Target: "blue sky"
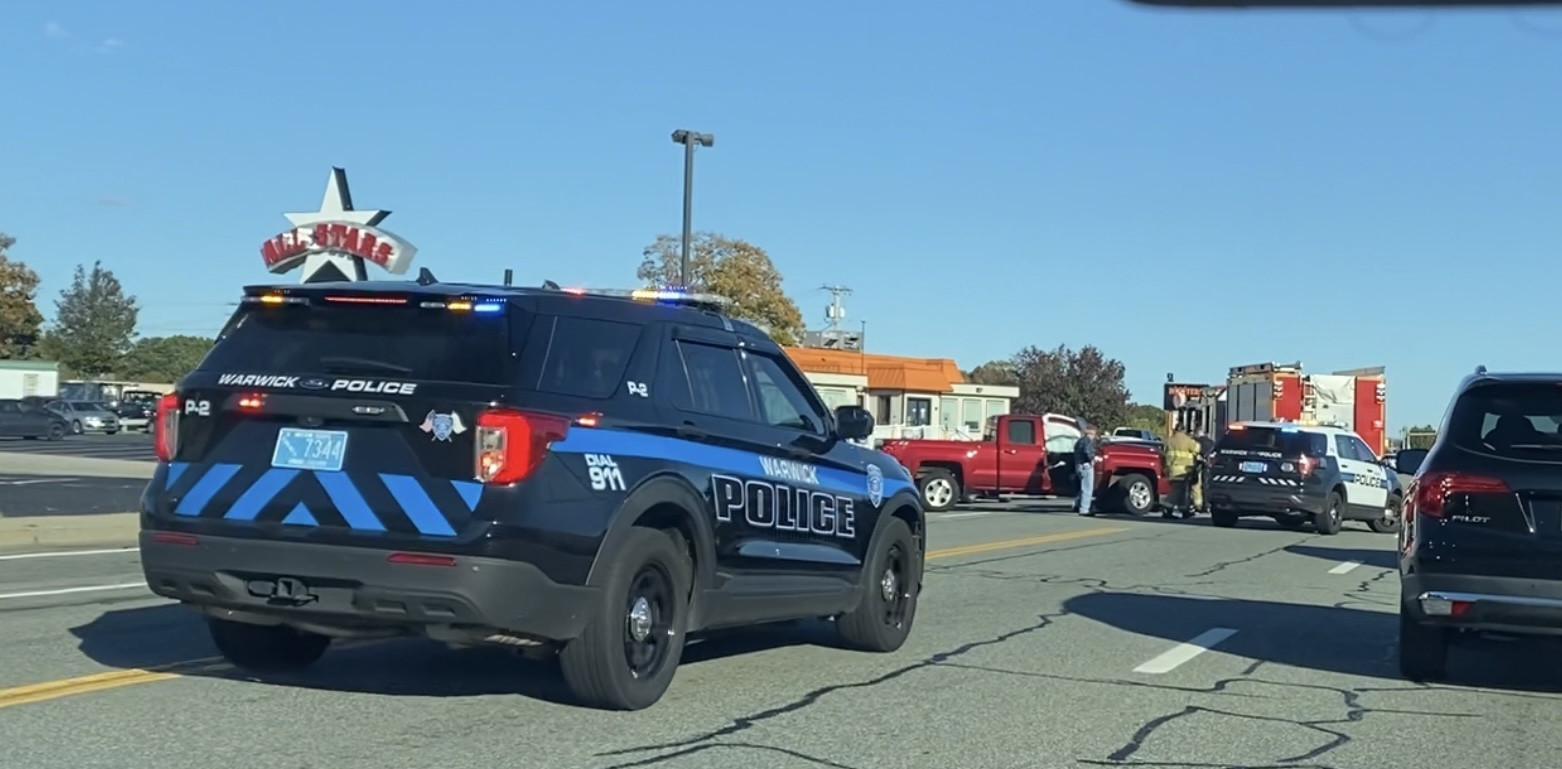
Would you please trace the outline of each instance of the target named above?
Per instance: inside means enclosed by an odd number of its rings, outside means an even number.
[[[266,281],[258,245],[286,225],[282,212],[315,210],[332,164],[347,167],[357,207],[394,210],[383,226],[418,244],[418,263],[449,279],[498,279],[507,266],[524,282],[631,287],[643,246],[680,225],[681,152],[668,136],[677,127],[715,133],[717,146],[698,155],[695,226],[747,239],[769,250],[811,326],[822,324],[826,282],[852,286],[849,322],[866,321],[870,351],[954,358],[967,368],[1028,345],[1094,344],[1126,363],[1135,396],[1155,402],[1166,372],[1186,381],[1219,381],[1234,364],[1301,359],[1314,372],[1381,364],[1389,368],[1390,428],[1437,420],[1455,382],[1479,362],[1495,368],[1560,368],[1551,346],[1562,245],[1562,12],[1188,12],[1145,9],[1114,0],[851,3],[471,3],[451,5],[342,2],[303,4],[102,1],[10,4],[0,11],[0,169],[0,228],[20,239],[12,254],[40,271],[45,314],[77,263],[101,258],[143,302],[142,334],[215,333],[243,283]]]

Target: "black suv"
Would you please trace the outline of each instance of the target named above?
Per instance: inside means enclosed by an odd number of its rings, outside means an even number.
[[[1445,677],[1450,642],[1478,635],[1562,635],[1562,374],[1491,374],[1482,368],[1461,383],[1430,451],[1402,450],[1396,457],[1399,472],[1415,473],[1406,497],[1399,563],[1401,586],[1399,659],[1403,676],[1421,682]]]
[[[924,515],[905,470],[887,455],[849,443],[871,436],[873,418],[858,406],[828,410],[810,384],[766,333],[689,297],[651,290],[608,295],[567,290],[438,283],[427,273],[418,280],[251,287],[202,364],[159,402],[154,431],[159,466],[142,499],[141,561],[151,590],[207,613],[214,642],[226,659],[251,670],[301,668],[319,659],[333,639],[417,635],[458,644],[484,641],[557,656],[569,687],[586,704],[617,709],[643,709],[664,695],[689,633],[813,617],[832,618],[847,646],[874,651],[896,651],[910,632],[923,573]]]

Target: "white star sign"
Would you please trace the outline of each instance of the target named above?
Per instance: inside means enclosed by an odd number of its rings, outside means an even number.
[[[267,269],[275,273],[286,273],[302,264],[302,283],[324,280],[367,280],[366,263],[371,262],[397,276],[406,272],[417,249],[400,238],[375,226],[389,215],[390,211],[372,210],[354,210],[344,168],[333,168],[320,209],[314,212],[284,214],[295,228],[269,239],[262,247],[262,256]]]

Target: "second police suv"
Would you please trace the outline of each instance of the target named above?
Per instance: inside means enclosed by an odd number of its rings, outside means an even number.
[[[217,648],[230,662],[255,671],[297,669],[318,661],[334,638],[422,636],[457,644],[494,642],[557,658],[572,693],[593,706],[632,710],[656,703],[669,686],[689,633],[802,618],[832,617],[845,645],[883,653],[900,648],[911,629],[923,575],[925,518],[908,476],[893,458],[852,443],[871,436],[873,418],[858,406],[830,410],[774,341],[753,325],[729,318],[710,301],[666,291],[590,292],[439,283],[426,270],[418,280],[250,287],[205,360],[159,403],[154,429],[159,465],[142,501],[141,561],[151,590],[204,612]]]

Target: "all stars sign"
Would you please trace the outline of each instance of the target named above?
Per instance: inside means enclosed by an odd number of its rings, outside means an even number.
[[[375,226],[389,215],[390,211],[358,211],[353,208],[344,168],[333,168],[320,210],[313,212],[284,214],[295,227],[266,240],[261,247],[263,263],[270,272],[282,274],[302,266],[302,282],[341,281],[361,281],[367,279],[366,264],[372,263],[394,275],[405,274],[417,250],[414,246],[391,233]]]

